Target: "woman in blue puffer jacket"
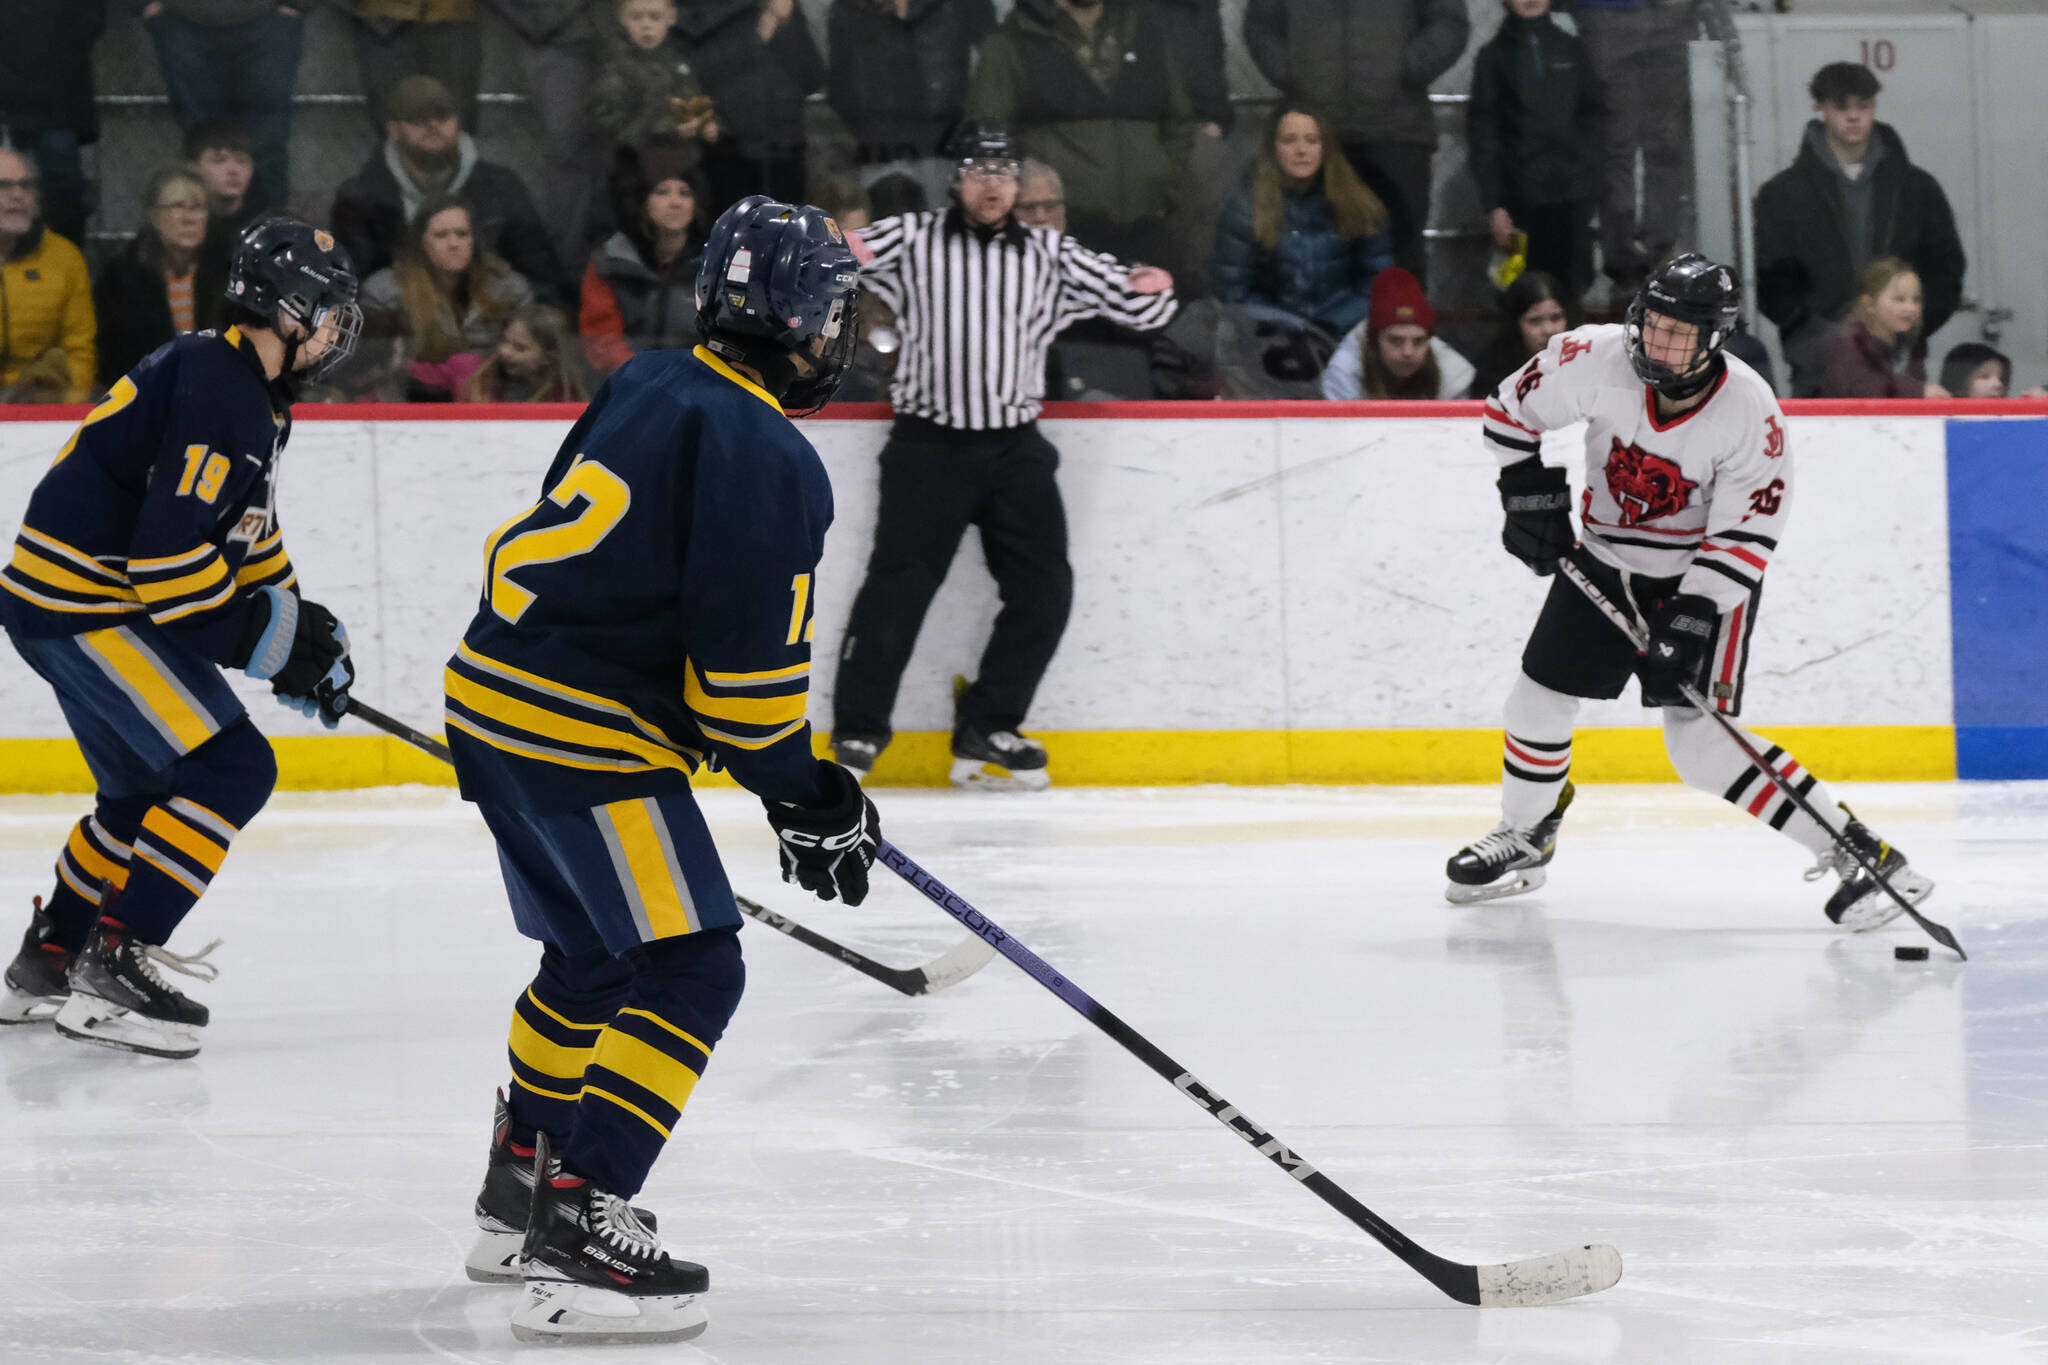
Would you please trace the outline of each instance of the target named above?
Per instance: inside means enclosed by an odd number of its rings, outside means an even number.
[[[1260,305],[1298,316],[1341,338],[1368,314],[1373,275],[1394,263],[1386,208],[1346,159],[1329,125],[1315,112],[1297,103],[1283,103],[1275,112],[1247,181],[1226,206],[1218,224],[1213,262],[1217,294],[1226,303]]]

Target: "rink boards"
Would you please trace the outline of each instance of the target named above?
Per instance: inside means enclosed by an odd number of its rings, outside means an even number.
[[[1480,443],[1476,405],[1205,405],[1199,421],[1182,405],[1062,405],[1043,425],[1061,452],[1077,590],[1072,621],[1030,724],[1054,746],[1058,780],[1074,784],[1486,782],[1499,773],[1499,709],[1545,586],[1501,553],[1493,457]],[[1831,777],[1868,780],[2048,776],[2048,530],[2048,405],[1834,404],[1789,405],[1797,480],[1792,528],[1772,567],[1755,636],[1745,718]],[[304,589],[348,623],[365,700],[430,729],[439,719],[441,668],[475,606],[484,536],[532,501],[574,409],[304,409],[285,459],[280,513]],[[898,735],[875,779],[901,783],[943,782],[953,676],[972,673],[997,601],[971,534],[928,619],[897,704]],[[867,554],[875,507],[875,457],[888,428],[866,410],[805,425],[832,475],[838,507],[817,586],[813,723],[828,728],[836,647]],[[449,779],[445,769],[380,736],[322,730],[242,685],[258,723],[278,740],[286,785],[317,788]],[[90,785],[50,693],[9,650],[0,659],[0,791],[75,790]],[[1652,720],[1631,697],[1586,707],[1574,770],[1585,781],[1672,781]],[[0,514],[12,524],[71,422],[0,420]],[[1576,433],[1553,433],[1545,455],[1578,471]]]

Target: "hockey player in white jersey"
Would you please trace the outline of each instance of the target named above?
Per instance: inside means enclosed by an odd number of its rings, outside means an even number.
[[[1571,796],[1571,741],[1580,698],[1615,699],[1635,673],[1644,705],[1663,708],[1666,751],[1684,782],[1728,801],[1809,849],[1819,859],[1809,879],[1835,872],[1843,879],[1824,907],[1831,921],[1858,932],[1891,921],[1901,910],[1825,830],[1755,769],[1716,724],[1686,703],[1678,688],[1687,681],[1730,718],[1739,714],[1762,583],[1790,511],[1795,476],[1783,415],[1769,386],[1743,362],[1721,351],[1739,314],[1740,287],[1730,269],[1690,252],[1663,265],[1646,282],[1620,325],[1590,325],[1560,334],[1485,403],[1484,440],[1499,461],[1506,550],[1544,576],[1568,553],[1609,600],[1635,612],[1647,627],[1651,649],[1643,656],[1567,579],[1555,579],[1529,638],[1505,710],[1503,819],[1496,829],[1449,859],[1447,899],[1462,904],[1516,894],[1542,885]],[[1767,762],[1917,905],[1934,885],[1834,800],[1825,786],[1780,747],[1755,739]],[[1540,461],[1540,433],[1586,421],[1586,481],[1575,535],[1567,475]]]

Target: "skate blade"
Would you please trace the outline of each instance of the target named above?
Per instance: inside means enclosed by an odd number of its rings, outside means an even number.
[[[957,788],[992,791],[1044,791],[1051,785],[1050,773],[1047,769],[1011,770],[991,762],[956,757],[949,775],[950,783]]]
[[[1844,928],[1857,933],[1865,933],[1890,923],[1905,914],[1899,904],[1880,889],[1873,887],[1872,891],[1845,910],[1839,924]],[[1916,908],[1927,899],[1935,888],[1934,881],[1906,869],[1890,878],[1893,885],[1908,902]]]
[[[1497,881],[1483,885],[1447,884],[1444,895],[1449,903],[1461,905],[1474,904],[1506,898],[1538,889],[1547,882],[1547,873],[1542,867],[1531,867],[1507,874]]]
[[[48,996],[27,994],[8,987],[0,995],[0,1026],[49,1023],[54,1019],[68,998],[64,995]]]
[[[526,1279],[526,1296],[511,1318],[512,1335],[521,1342],[594,1344],[669,1343],[691,1340],[708,1329],[708,1318],[696,1295],[632,1296],[574,1282]]]
[[[464,1262],[465,1275],[476,1283],[508,1285],[521,1283],[524,1279],[523,1254],[524,1236],[522,1232],[487,1227],[481,1229]]]
[[[187,1059],[199,1053],[198,1028],[141,1018],[123,1007],[74,991],[54,1018],[56,1031],[63,1036],[100,1046],[170,1059]]]

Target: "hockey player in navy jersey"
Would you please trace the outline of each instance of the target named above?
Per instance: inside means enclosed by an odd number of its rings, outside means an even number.
[[[20,953],[6,970],[0,1023],[54,1018],[58,1032],[87,1041],[171,1058],[195,1055],[209,1011],[163,980],[159,967],[210,981],[213,965],[163,946],[218,873],[233,837],[264,806],[277,774],[272,751],[220,674],[225,667],[270,681],[279,699],[335,724],[353,676],[343,629],[329,611],[300,597],[275,513],[278,458],[288,439],[295,377],[339,362],[360,330],[350,259],[327,233],[285,217],[252,225],[237,243],[229,270],[227,328],[177,336],[120,379],[65,444],[33,493],[0,585],[0,624],[26,663],[51,686],[97,785],[96,809],[76,825],[59,857],[50,901],[38,900]]]
[[[509,1099],[501,1095],[476,1217],[482,1232],[466,1266],[474,1280],[525,1283],[512,1323],[520,1339],[679,1341],[703,1331],[707,1272],[662,1252],[651,1217],[630,1207],[738,1004],[744,982],[735,899],[688,783],[701,765],[721,766],[763,801],[787,878],[827,900],[863,901],[879,834],[876,812],[846,768],[814,758],[806,718],[815,572],[834,505],[822,462],[786,414],[823,406],[855,348],[857,265],[838,227],[820,211],[752,197],[725,211],[710,234],[696,286],[702,346],[638,354],[608,380],[563,442],[534,502],[489,537],[480,607],[446,670],[446,723],[461,787],[493,833],[516,927],[542,945],[539,971],[512,1008]]]

